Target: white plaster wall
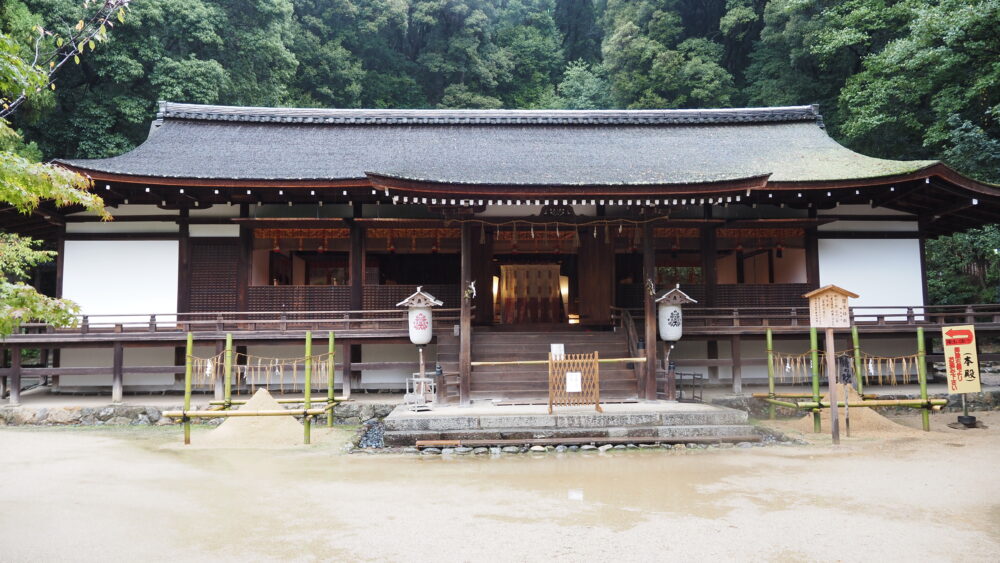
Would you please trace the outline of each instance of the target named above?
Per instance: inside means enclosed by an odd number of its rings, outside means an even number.
[[[860,295],[860,299],[851,299],[851,306],[923,306],[922,275],[920,264],[919,241],[915,239],[821,239],[818,241],[820,285],[834,284]],[[864,312],[893,312],[889,310],[877,309]]]
[[[60,378],[60,387],[64,389],[75,387],[112,386],[112,376],[113,352],[110,348],[92,349],[64,348],[61,353],[61,367],[107,367],[107,373],[99,375],[69,375]],[[123,360],[124,366],[171,366],[174,362],[174,351],[173,347],[138,348],[125,346]],[[160,387],[173,385],[175,379],[172,373],[156,374],[124,375],[123,384],[126,389],[153,386]]]
[[[154,240],[120,241],[85,241],[67,240],[64,252],[63,296],[77,302],[84,314],[140,315],[176,313],[178,290],[178,242]],[[102,319],[94,318],[90,322],[149,322],[137,317],[111,317]]]
[[[362,358],[364,362],[417,362],[419,358],[416,346],[409,344],[367,344],[362,346]],[[413,371],[402,369],[389,369],[385,370],[363,370],[362,375],[362,388],[385,389],[405,389],[405,379],[412,376]],[[433,372],[437,356],[436,345],[431,344],[425,347],[424,355],[426,370],[431,373]]]

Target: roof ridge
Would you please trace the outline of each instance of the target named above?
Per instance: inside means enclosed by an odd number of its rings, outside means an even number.
[[[156,120],[194,120],[274,123],[395,125],[665,125],[764,123],[798,121],[815,121],[822,127],[822,119],[817,105],[747,108],[626,110],[532,110],[510,109],[493,110],[433,109],[339,109],[250,107],[191,104],[160,101]]]

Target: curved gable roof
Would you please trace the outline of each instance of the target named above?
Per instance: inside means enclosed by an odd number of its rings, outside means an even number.
[[[892,161],[863,156],[836,143],[825,132],[816,106],[691,110],[368,110],[235,107],[163,103],[146,142],[126,154],[104,159],[56,161],[93,175],[171,179],[300,181],[305,180],[365,180],[367,173],[405,180],[452,184],[593,186],[640,185],[688,185],[723,182],[770,176],[770,182],[820,182],[869,180],[909,174],[934,165],[937,161]]]

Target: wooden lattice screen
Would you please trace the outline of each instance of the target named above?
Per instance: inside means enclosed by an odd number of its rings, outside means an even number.
[[[549,353],[548,404],[548,413],[552,414],[554,406],[588,405],[593,404],[598,412],[603,412],[600,403],[600,390],[598,352],[590,354],[565,354],[555,357]],[[567,391],[568,373],[580,372],[580,392]]]

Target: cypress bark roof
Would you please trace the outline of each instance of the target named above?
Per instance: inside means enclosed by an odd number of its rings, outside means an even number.
[[[598,186],[651,185],[690,185],[770,176],[770,183],[866,181],[910,174],[938,164],[934,161],[896,161],[865,157],[838,144],[826,134],[816,106],[694,110],[557,110],[366,110],[229,107],[162,102],[148,139],[131,152],[105,159],[56,161],[96,176],[129,176],[149,178],[252,180],[363,180],[370,175],[443,184]]]

